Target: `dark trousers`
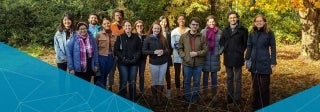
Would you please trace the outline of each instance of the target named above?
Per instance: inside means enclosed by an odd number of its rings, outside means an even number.
[[[180,88],[180,77],[182,65],[181,63],[174,63],[175,77],[175,82],[176,88]],[[183,74],[184,77],[184,72],[182,72]]]
[[[242,82],[242,67],[230,67],[226,66],[227,80],[227,99],[228,103],[233,103],[231,102],[235,101],[235,103],[239,104],[241,100],[241,96]],[[234,83],[235,81],[235,85]]]
[[[144,76],[145,72],[146,60],[140,60],[139,65],[138,63],[138,68],[139,82],[139,89],[141,94],[145,93],[144,92],[144,81],[145,83],[144,79],[145,80]]]
[[[77,77],[81,77],[80,78],[85,80],[89,82],[91,81],[91,76],[94,76],[94,72],[92,67],[91,64],[91,58],[87,59],[87,66],[86,64],[87,69],[86,72],[81,71],[83,72],[75,72],[75,74]]]
[[[167,84],[167,89],[171,89],[171,81],[170,70],[170,66],[169,63],[166,71],[166,76],[165,76]]]
[[[253,98],[252,107],[255,111],[256,110],[260,109],[269,105],[270,95],[270,74],[257,74],[251,73],[252,77],[253,87]]]
[[[96,76],[95,79],[95,84],[100,87],[106,89],[106,84],[108,75],[112,68],[114,61],[112,60],[114,60],[112,55],[105,56],[99,55],[99,63],[100,69],[99,73],[100,71],[100,76]]]
[[[67,71],[67,63],[66,62],[64,63],[57,63],[57,67],[62,70]]]

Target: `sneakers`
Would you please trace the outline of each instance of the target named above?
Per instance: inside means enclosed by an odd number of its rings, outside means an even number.
[[[167,88],[165,96],[170,99],[171,97],[171,91],[172,90],[168,89]]]

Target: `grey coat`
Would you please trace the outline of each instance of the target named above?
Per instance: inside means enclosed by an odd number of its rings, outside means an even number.
[[[221,67],[220,64],[220,58],[219,51],[220,47],[219,43],[221,36],[222,31],[219,30],[217,34],[216,33],[215,41],[215,45],[214,52],[212,53],[210,53],[209,47],[208,49],[207,56],[206,54],[205,62],[203,66],[203,69],[201,70],[208,72],[215,72],[219,71]],[[206,37],[206,35],[207,29],[203,29],[201,32],[204,37]],[[206,44],[209,46],[209,43]]]

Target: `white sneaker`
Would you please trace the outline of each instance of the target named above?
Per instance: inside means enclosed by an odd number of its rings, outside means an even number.
[[[166,95],[167,98],[171,98],[171,91],[172,90],[168,89],[167,88]]]

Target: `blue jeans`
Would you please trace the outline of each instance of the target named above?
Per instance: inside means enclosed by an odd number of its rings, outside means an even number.
[[[99,67],[100,72],[100,76],[98,76],[97,75],[95,84],[100,87],[105,89],[106,87],[106,80],[108,76],[108,75],[110,72],[114,62],[113,56],[112,55],[104,56],[99,55],[99,63],[100,69]]]
[[[120,79],[119,77],[120,81],[119,79],[120,84],[118,85],[120,85],[119,90],[119,95],[125,98],[126,98],[127,88],[127,81],[129,84],[129,99],[132,101],[136,100],[134,99],[136,91],[135,89],[136,87],[135,81],[136,79],[135,80],[137,73],[137,65],[123,65],[119,63],[118,66],[119,73]]]
[[[193,67],[187,66],[184,65],[184,91],[185,97],[187,102],[195,101],[198,100],[199,96],[200,84],[200,79],[202,68],[202,66],[197,66]],[[191,81],[193,78],[193,88],[191,88]]]
[[[141,93],[145,92],[144,91],[144,77],[146,62],[146,60],[140,60],[138,67],[139,73],[139,88]]]
[[[209,72],[203,71],[203,89],[207,89],[208,87],[208,79],[210,74],[208,73],[211,73],[211,87],[209,88],[216,88],[217,86],[217,72]]]

